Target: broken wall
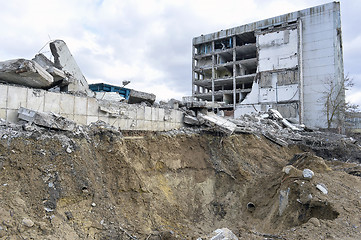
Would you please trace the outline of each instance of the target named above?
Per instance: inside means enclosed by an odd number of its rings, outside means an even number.
[[[88,124],[100,120],[105,122],[122,130],[134,130],[161,131],[179,128],[183,126],[183,113],[177,110],[149,107],[141,105],[120,103],[115,108],[108,104],[104,104],[100,105],[96,98],[88,97],[81,97],[69,94],[49,92],[43,90],[20,87],[0,84],[0,117],[10,122],[18,122],[18,109],[21,107],[42,112],[52,112],[60,115],[74,121],[79,124]]]

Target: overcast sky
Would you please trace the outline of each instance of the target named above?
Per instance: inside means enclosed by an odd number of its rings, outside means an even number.
[[[127,87],[156,94],[158,100],[166,100],[172,98],[181,99],[181,97],[191,95],[191,45],[193,37],[237,26],[330,2],[326,0],[223,0],[219,1],[207,0],[27,0],[0,0],[0,19],[2,31],[0,37],[0,61],[18,58],[25,58],[30,59],[41,50],[47,57],[51,56],[48,47],[41,48],[51,40],[61,39],[65,41],[89,83],[103,82],[120,86],[123,80],[132,81]],[[341,0],[341,9],[345,71],[356,83],[352,90],[347,93],[347,99],[352,102],[361,105],[361,26],[359,19],[361,4],[361,0]]]

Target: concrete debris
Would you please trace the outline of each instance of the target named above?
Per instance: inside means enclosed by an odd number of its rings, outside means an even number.
[[[53,76],[54,80],[54,82],[63,81],[67,81],[68,78],[66,73],[63,71],[55,67],[53,62],[49,60],[46,56],[41,53],[37,54],[36,54],[34,58],[32,60],[36,62],[44,69]]]
[[[137,91],[133,89],[132,88],[129,96],[128,103],[132,104],[136,103],[147,102],[151,104],[153,104],[155,101],[156,97],[154,94],[142,92],[141,91]]]
[[[64,117],[51,112],[50,113],[40,112],[29,109],[24,108],[20,107],[18,111],[18,118],[25,121],[36,124],[36,125],[53,129],[57,129],[67,131],[71,131],[75,130],[76,126],[76,123],[68,119],[64,118]]]
[[[234,233],[230,230],[227,228],[221,228],[223,229],[218,229],[214,231],[213,232],[213,233],[205,237],[199,238],[196,240],[238,240],[238,239]]]
[[[50,74],[44,69],[36,62],[31,60],[21,59],[14,59],[16,60],[11,60],[0,62],[0,81],[4,81],[4,82],[22,85],[29,87],[40,88],[46,88],[52,85],[54,80],[51,74]]]
[[[85,94],[91,97],[95,94],[90,90],[87,82],[85,78],[75,60],[71,53],[66,44],[63,40],[56,40],[50,43],[50,47],[52,54],[54,57],[54,65],[55,67],[64,71],[70,74],[74,78],[71,78],[67,91],[75,93],[81,93]]]
[[[304,169],[303,172],[303,177],[307,179],[311,179],[314,175],[314,172],[312,170],[308,169]]]
[[[196,118],[198,117],[191,116],[189,115],[185,115],[184,118],[184,123],[188,124],[189,125],[193,125],[197,126],[201,125],[200,121]]]
[[[231,134],[236,130],[237,126],[233,122],[229,121],[228,120],[213,113],[209,113],[206,115],[202,113],[198,113],[198,119],[200,119],[200,121],[204,121],[204,124],[210,127],[213,127],[227,134]]]
[[[320,183],[316,185],[316,188],[322,192],[323,194],[327,195],[328,193],[328,191],[326,187],[323,183]]]
[[[288,199],[290,191],[290,188],[287,188],[287,190],[280,190],[279,201],[279,216],[283,216],[282,215],[286,208],[288,204]]]

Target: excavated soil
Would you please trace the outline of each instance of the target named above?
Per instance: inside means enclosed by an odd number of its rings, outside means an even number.
[[[122,137],[120,133],[100,128],[80,133],[64,133],[44,130],[21,134],[10,132],[0,135],[0,239],[191,239],[205,236],[216,229],[226,227],[241,239],[361,239],[361,191],[360,164],[326,160],[310,152],[304,152],[297,146],[281,147],[260,136],[244,134],[224,137],[207,134],[192,134],[172,136],[153,134]],[[312,179],[304,179],[302,172],[307,167],[315,173]],[[327,188],[327,195],[316,189],[317,184]],[[287,165],[292,165],[288,174],[283,171]]]

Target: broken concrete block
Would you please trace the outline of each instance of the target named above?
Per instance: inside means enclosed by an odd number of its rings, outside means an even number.
[[[307,179],[311,179],[314,175],[314,172],[312,170],[308,169],[304,169],[303,172],[303,177]]]
[[[16,59],[0,62],[0,80],[10,83],[12,83],[30,87],[39,88],[46,88],[52,85],[53,81],[53,77],[43,68],[37,63],[35,61],[23,59]]]
[[[238,240],[238,239],[234,233],[230,230],[227,228],[221,228],[223,229],[218,229],[214,231],[213,232],[210,236],[207,237],[207,239],[214,240]]]
[[[49,112],[51,113],[40,112],[29,109],[24,108],[20,107],[18,111],[18,118],[35,124],[39,126],[47,127],[49,128],[62,130],[67,131],[72,131],[76,128],[76,123],[61,116],[54,113]]]
[[[68,87],[68,91],[72,92],[76,92],[83,93],[91,97],[95,94],[90,90],[87,82],[85,78],[75,60],[67,46],[64,41],[60,40],[56,40],[50,43],[50,47],[52,54],[54,57],[54,66],[57,68],[69,73],[73,76],[73,80],[69,83]]]
[[[188,115],[184,115],[184,120],[183,118],[184,123],[191,125],[196,125],[196,126],[200,125],[200,124],[199,120],[195,117]]]
[[[128,103],[132,104],[136,103],[147,102],[151,104],[153,104],[156,98],[156,96],[154,94],[137,91],[133,89],[132,89],[129,95]]]
[[[219,129],[219,130],[228,134],[232,134],[235,130],[237,127],[237,125],[228,120],[213,113],[208,113],[208,115],[202,114],[203,113],[198,113],[198,118],[200,121],[204,121],[206,125],[207,125],[210,127],[215,127]]]

